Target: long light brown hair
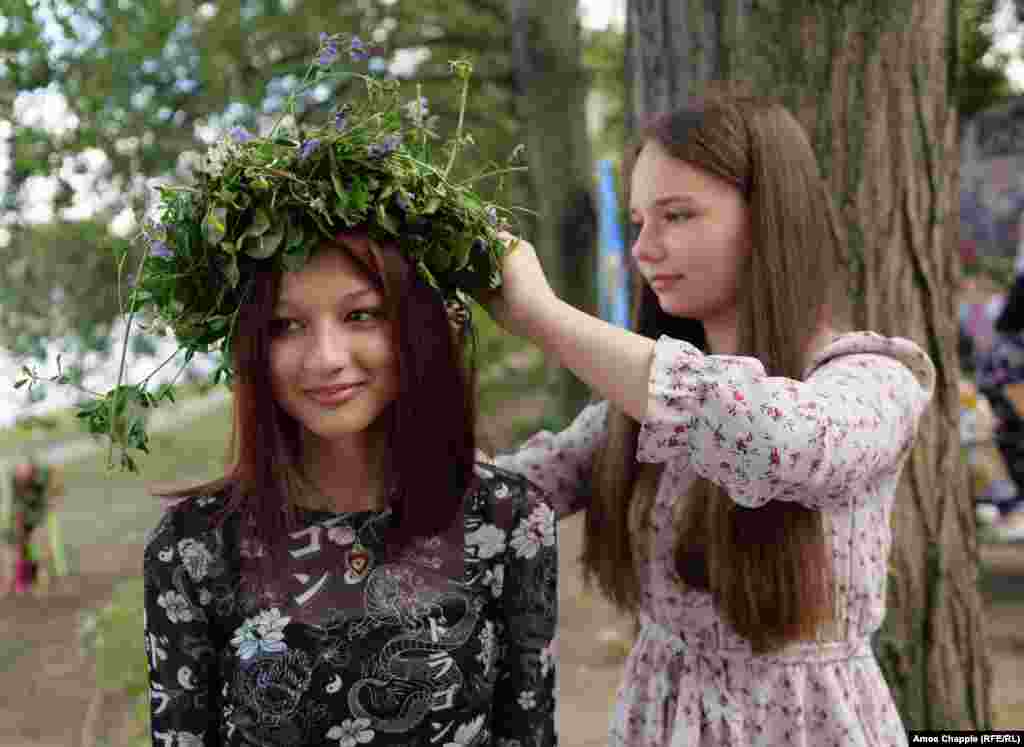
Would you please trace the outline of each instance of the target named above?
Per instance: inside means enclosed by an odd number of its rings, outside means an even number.
[[[390,470],[388,477],[395,520],[387,538],[390,547],[400,547],[412,539],[443,532],[457,516],[472,478],[476,444],[475,373],[471,346],[473,340],[466,327],[454,334],[441,297],[413,271],[407,259],[396,248],[368,241],[369,257],[350,249],[342,238],[322,245],[317,251],[344,251],[382,293],[388,318],[394,321],[399,373],[399,392],[394,403],[380,416],[386,420]],[[228,499],[222,518],[237,513],[243,518],[242,530],[269,550],[268,559],[281,549],[284,535],[295,527],[297,498],[308,484],[301,472],[299,424],[274,401],[270,377],[270,330],[283,272],[269,269],[255,272],[229,347],[235,375],[232,386],[234,410],[230,465],[222,478],[201,485],[153,492],[172,498],[227,490]],[[365,239],[365,232],[352,230],[350,236]]]
[[[800,379],[808,361],[809,348],[824,320],[834,323],[844,315],[842,244],[830,199],[805,132],[792,115],[779,103],[761,98],[718,95],[648,121],[624,158],[624,181],[628,189],[635,163],[645,143],[657,142],[672,156],[720,177],[739,189],[747,203],[752,250],[739,271],[738,351],[722,351],[760,359],[768,376]],[[723,617],[761,653],[817,634],[834,615],[831,556],[820,512],[792,502],[772,501],[756,509],[741,508],[720,485],[698,477],[688,496],[680,496],[676,522],[676,569],[683,584],[710,591]],[[638,423],[614,406],[609,411],[607,440],[594,465],[592,502],[586,518],[583,560],[585,571],[621,608],[635,612],[639,606],[638,559],[661,468],[636,464]],[[632,329],[654,339],[661,335],[686,340],[711,353],[701,322],[673,316],[661,311],[656,296],[633,268]]]

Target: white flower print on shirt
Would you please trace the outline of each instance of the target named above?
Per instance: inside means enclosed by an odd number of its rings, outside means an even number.
[[[523,690],[518,697],[518,703],[523,710],[531,710],[536,707],[536,693],[532,690]]]
[[[347,719],[340,725],[332,726],[327,733],[327,739],[339,741],[339,747],[354,747],[358,744],[365,744],[372,741],[375,733],[370,727],[370,721],[365,718],[358,718],[353,720]]]
[[[484,714],[478,715],[478,717],[466,724],[459,726],[452,741],[445,743],[444,747],[467,747],[473,744],[480,733],[484,720]]]
[[[513,532],[511,543],[516,550],[517,557],[532,559],[541,547],[552,547],[555,543],[555,516],[553,510],[546,504],[540,504],[531,513]]]
[[[484,677],[488,676],[490,673],[495,661],[496,643],[494,632],[494,625],[492,621],[488,620],[482,628],[478,636],[481,644],[481,650],[476,657],[484,666]]]
[[[490,587],[492,595],[496,599],[502,596],[504,576],[504,565],[497,565],[492,568],[488,569],[483,580],[484,585]]]
[[[280,653],[288,650],[284,640],[284,629],[290,622],[291,617],[283,617],[279,609],[275,608],[268,611],[263,611],[254,617],[246,620],[235,632],[230,644],[235,646],[241,659],[248,660],[260,652],[269,653]]]
[[[478,550],[478,557],[482,559],[489,559],[504,551],[506,536],[505,532],[493,524],[482,524],[478,529],[466,535],[466,545],[477,546]]]
[[[165,747],[204,747],[203,736],[185,731],[171,731],[169,732],[154,732],[154,737],[163,741]]]
[[[205,545],[191,538],[185,538],[178,543],[178,550],[183,564],[192,580],[197,583],[206,577],[213,559],[213,555]]]
[[[164,608],[168,618],[172,623],[185,622],[191,622],[194,618],[192,606],[188,599],[183,595],[175,591],[168,591],[159,595],[157,601],[158,605]]]

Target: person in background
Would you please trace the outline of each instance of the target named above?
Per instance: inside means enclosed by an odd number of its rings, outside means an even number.
[[[1015,493],[996,496],[1001,499],[994,502],[999,511],[999,518],[992,524],[993,537],[1006,541],[1024,540],[1024,233],[1022,233],[1014,266],[1014,281],[995,319],[993,340],[990,346],[978,348],[975,355],[975,376],[978,390],[989,402],[996,417],[995,440],[1015,489]]]
[[[57,573],[59,547],[54,547],[53,536],[39,537],[47,525],[56,502],[64,493],[62,474],[59,467],[42,464],[33,458],[16,462],[9,475],[3,476],[5,487],[4,511],[6,523],[4,534],[9,548],[9,560],[7,593],[23,594],[47,586]]]

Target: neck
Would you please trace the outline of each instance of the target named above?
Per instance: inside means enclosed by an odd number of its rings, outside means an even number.
[[[315,492],[305,503],[340,513],[383,509],[385,505],[385,461],[384,434],[367,431],[344,439],[328,440],[306,433],[303,439],[303,472]]]
[[[738,349],[737,318],[736,310],[732,308],[729,312],[710,318],[701,320],[703,324],[707,340],[711,353],[717,355],[734,355]]]

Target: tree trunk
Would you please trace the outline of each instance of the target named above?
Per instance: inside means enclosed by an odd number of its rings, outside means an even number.
[[[627,69],[632,71],[632,122],[648,112],[676,107],[708,81],[711,59],[728,78],[782,99],[807,127],[842,218],[853,274],[854,326],[916,340],[931,354],[938,371],[936,396],[921,423],[918,443],[909,459],[895,507],[886,621],[875,642],[876,652],[908,729],[980,729],[991,724],[991,674],[983,631],[982,602],[977,585],[979,556],[972,505],[958,443],[959,398],[954,289],[959,277],[957,187],[956,114],[949,99],[949,60],[956,0],[730,0],[719,4],[706,0],[632,0],[628,13]],[[706,22],[711,5],[723,8],[716,24]],[[717,37],[721,47],[709,53]]]
[[[527,159],[534,199],[538,212],[534,241],[555,290],[572,305],[596,314],[596,208],[593,197],[593,164],[586,127],[585,99],[589,83],[581,63],[581,45],[576,0],[512,0],[513,49],[518,115],[525,126]],[[577,413],[589,395],[587,388],[565,369],[553,373],[563,420]]]

